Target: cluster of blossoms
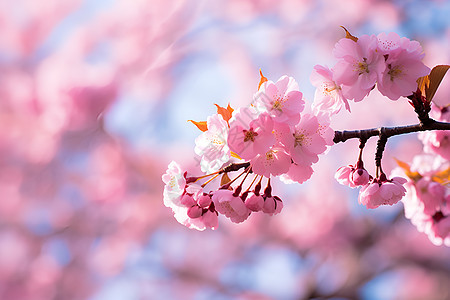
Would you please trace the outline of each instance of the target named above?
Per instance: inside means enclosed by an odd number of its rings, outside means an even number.
[[[399,36],[395,33],[372,35],[364,35],[358,38],[351,36],[347,31],[347,37],[339,40],[332,53],[338,61],[332,69],[319,65],[315,66],[310,80],[317,88],[313,106],[315,110],[327,110],[331,113],[338,113],[343,106],[350,112],[348,100],[360,101],[369,94],[376,85],[380,93],[392,100],[396,100],[403,96],[410,96],[417,88],[417,79],[428,74],[430,70],[422,61],[424,54],[419,43]]]
[[[393,170],[398,173],[402,171],[407,175],[408,180],[405,186],[407,191],[406,195],[402,200],[404,206],[406,218],[410,219],[420,232],[424,232],[435,245],[439,245],[443,244],[450,246],[450,131],[431,131],[419,133],[418,137],[423,142],[425,154],[415,156],[411,165],[401,162],[400,166],[403,170]],[[450,122],[450,111],[449,106],[440,107],[434,104],[429,115],[436,120]]]
[[[395,33],[372,35],[364,35],[358,38],[351,35],[347,32],[347,37],[338,41],[333,51],[334,56],[338,61],[332,69],[321,66],[316,66],[311,77],[312,83],[317,87],[315,99],[313,105],[315,110],[322,110],[326,108],[332,113],[338,113],[343,106],[350,112],[348,100],[362,101],[376,85],[380,93],[392,100],[396,100],[402,96],[411,96],[417,89],[417,79],[428,74],[430,70],[422,61],[424,54],[419,43],[399,36]],[[371,209],[384,205],[392,205],[398,203],[407,192],[403,185],[407,180],[401,177],[395,177],[388,179],[386,175],[381,169],[381,160],[377,170],[377,177],[371,176],[364,167],[360,154],[357,164],[342,167],[337,170],[335,177],[339,183],[354,188],[360,186],[359,203]]]
[[[236,109],[217,106],[217,113],[209,117],[203,122],[191,121],[203,132],[196,140],[195,152],[199,157],[200,169],[206,174],[198,177],[190,176],[172,161],[164,177],[164,204],[172,209],[177,220],[187,227],[201,230],[218,227],[218,215],[222,214],[235,223],[244,222],[253,212],[262,212],[271,215],[279,213],[283,207],[283,203],[279,197],[272,195],[271,178],[279,176],[284,183],[302,183],[310,178],[313,172],[312,165],[318,162],[319,158],[332,144],[359,136],[360,142],[360,153],[356,164],[339,168],[334,176],[338,182],[351,188],[360,187],[359,203],[371,209],[384,205],[393,205],[403,200],[406,216],[421,231],[427,233],[433,243],[450,245],[450,205],[449,178],[450,132],[442,129],[449,128],[450,114],[448,107],[434,107],[431,116],[440,122],[429,118],[432,96],[449,66],[436,66],[428,76],[430,69],[421,62],[424,56],[420,43],[399,36],[394,33],[355,37],[346,31],[347,36],[337,42],[333,52],[338,61],[333,68],[316,65],[309,79],[317,89],[311,109],[305,108],[305,101],[297,83],[292,77],[284,76],[274,83],[261,75],[261,80],[250,106]],[[402,133],[384,134],[385,128],[377,130],[370,129],[359,135],[343,138],[344,132],[334,132],[330,125],[331,117],[344,107],[350,112],[349,100],[360,101],[376,87],[385,96],[394,101],[403,96],[409,98],[421,122],[418,126],[435,123],[447,124],[439,130],[419,133],[419,137],[424,143],[424,151],[432,154],[417,157],[411,167],[405,163],[398,161],[399,166],[405,170],[408,179],[397,176],[388,178],[381,168],[381,160],[388,137]],[[375,159],[377,176],[373,176],[363,167],[362,154],[367,138],[379,135]],[[220,184],[206,190],[206,187],[220,176]],[[441,67],[439,78],[431,76],[436,67]],[[241,169],[245,169],[232,179],[228,175]],[[416,131],[430,130],[434,128],[423,128]],[[267,185],[262,192],[263,181]],[[199,180],[206,180],[200,185]]]
[[[337,181],[342,184],[354,188],[360,186],[361,188],[359,195],[359,203],[365,205],[367,208],[372,209],[379,207],[381,205],[391,205],[395,204],[402,199],[406,191],[403,185],[406,181],[406,179],[399,177],[394,177],[389,180],[383,172],[377,177],[375,178],[370,175],[364,167],[361,159],[359,159],[355,166],[352,165],[344,166],[338,169],[335,175]]]
[[[404,206],[406,218],[410,219],[420,232],[424,232],[435,245],[439,245],[444,244],[450,247],[450,198],[449,179],[450,161],[438,155],[432,154],[422,154],[416,156],[410,166],[405,163],[400,164],[403,170],[394,170],[394,172],[405,172],[409,179],[405,185],[407,191],[405,196],[402,200]]]
[[[328,115],[324,113],[313,114],[304,112],[305,101],[296,81],[292,77],[284,76],[275,82],[268,80],[261,74],[261,80],[251,105],[234,110],[230,106],[226,108],[218,106],[217,114],[208,117],[206,122],[193,122],[203,132],[196,140],[195,152],[200,158],[200,169],[207,174],[200,177],[187,177],[187,173],[183,174],[178,165],[173,161],[163,179],[165,183],[164,203],[174,211],[176,219],[184,225],[201,230],[207,227],[217,228],[217,214],[223,214],[233,222],[239,223],[247,219],[251,212],[261,211],[268,214],[277,214],[283,206],[280,198],[272,195],[272,189],[269,178],[278,176],[286,183],[296,182],[301,183],[309,179],[313,172],[312,165],[319,160],[318,156],[326,151],[328,146],[333,144],[334,131],[330,128]],[[221,187],[206,193],[203,188],[222,173],[226,180],[222,177]],[[236,171],[236,166],[246,170],[232,180],[228,177],[230,170]],[[245,190],[243,185],[250,174],[254,178]],[[200,186],[195,182],[206,177],[212,178]],[[241,185],[231,186],[240,176],[244,176]],[[263,177],[268,185],[261,192]]]

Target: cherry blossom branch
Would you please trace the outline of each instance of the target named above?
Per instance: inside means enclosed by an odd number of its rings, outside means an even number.
[[[383,137],[387,139],[393,136],[410,133],[417,132],[435,130],[450,130],[450,123],[445,122],[441,122],[430,119],[430,121],[425,124],[421,123],[413,125],[390,127],[384,127],[368,129],[361,130],[345,131],[335,131],[334,143],[344,142],[350,139],[358,138],[359,139],[366,140],[374,136],[378,136]]]
[[[242,163],[233,163],[225,167],[219,171],[218,170],[218,174],[226,173],[236,171],[242,168],[246,168],[250,166],[250,162],[246,162]]]
[[[393,127],[384,127],[361,130],[347,131],[335,131],[334,143],[344,142],[350,139],[357,138],[360,140],[360,147],[361,151],[359,161],[361,158],[361,153],[366,141],[371,137],[376,136],[380,137],[378,138],[375,156],[376,170],[376,177],[384,174],[381,164],[383,154],[388,138],[393,136],[415,132],[434,130],[450,130],[450,123],[436,121],[428,117],[426,113],[426,123],[424,118],[421,118],[421,123],[412,125]]]

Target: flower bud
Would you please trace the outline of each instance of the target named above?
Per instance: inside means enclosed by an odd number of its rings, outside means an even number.
[[[352,174],[352,181],[355,185],[359,186],[360,185],[365,185],[368,183],[370,178],[369,174],[366,169],[361,168],[360,169],[356,169]]]
[[[193,219],[198,218],[202,215],[202,208],[196,205],[191,207],[190,207],[187,212],[188,217],[189,217]]]
[[[264,206],[264,200],[262,196],[261,195],[257,195],[253,194],[245,200],[245,206],[252,211],[256,212],[262,210]]]
[[[191,195],[186,194],[182,196],[181,200],[181,204],[185,206],[186,207],[190,207],[195,205],[196,203],[194,199]]]
[[[208,195],[201,195],[198,199],[197,201],[199,206],[203,208],[205,208],[209,207],[212,201],[211,202],[211,197]]]

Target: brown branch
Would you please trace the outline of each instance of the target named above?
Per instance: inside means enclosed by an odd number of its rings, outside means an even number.
[[[242,163],[233,163],[225,167],[217,173],[219,174],[236,171],[242,168],[246,168],[250,166],[250,162],[246,162]]]
[[[430,121],[425,124],[421,123],[413,125],[402,126],[394,127],[384,127],[368,129],[361,130],[347,131],[335,131],[334,143],[344,142],[350,139],[358,138],[364,140],[368,139],[374,136],[382,136],[386,138],[386,139],[393,136],[410,133],[417,132],[433,130],[450,130],[450,123],[445,122],[441,122],[430,119]]]

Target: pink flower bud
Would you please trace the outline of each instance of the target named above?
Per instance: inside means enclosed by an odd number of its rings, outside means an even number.
[[[211,197],[208,195],[201,195],[198,199],[197,201],[199,206],[203,208],[208,208],[211,203]]]
[[[349,166],[344,166],[339,168],[336,172],[335,174],[335,178],[340,184],[350,186],[348,187],[354,188],[355,186],[351,179],[353,171],[355,170],[353,166],[351,165],[347,165]]]
[[[264,200],[262,196],[261,195],[257,195],[253,194],[245,200],[245,206],[252,211],[256,212],[262,210],[264,206]]]
[[[188,217],[189,217],[193,219],[198,218],[202,215],[202,208],[196,205],[191,207],[190,207],[187,212]]]
[[[268,197],[266,198],[264,203],[263,212],[268,214],[271,215],[277,214],[282,211],[283,205],[281,199],[276,196],[272,197]]]
[[[361,169],[356,169],[352,174],[352,182],[356,185],[364,185],[368,183],[369,181],[369,174],[367,171],[367,170],[360,168]]]
[[[181,200],[181,204],[185,206],[186,207],[190,207],[196,205],[196,203],[194,199],[191,195],[186,194],[182,196]]]
[[[359,202],[367,207],[367,208],[372,209],[379,207],[381,205],[392,205],[397,203],[406,194],[406,190],[403,186],[407,181],[406,179],[399,177],[395,177],[389,180],[388,180],[384,174],[381,174],[379,179],[376,178],[362,187],[360,191],[359,198]]]
[[[217,212],[209,210],[202,216],[203,222],[204,223],[206,227],[210,228],[214,230],[217,229],[218,225],[218,216]]]

